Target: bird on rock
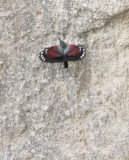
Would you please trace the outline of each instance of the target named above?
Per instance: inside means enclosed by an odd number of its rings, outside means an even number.
[[[60,45],[50,47],[46,48],[42,51],[40,52],[39,57],[41,61],[46,62],[51,62],[49,63],[58,62],[64,62],[64,67],[67,68],[68,68],[68,61],[73,61],[82,60],[84,57],[86,53],[86,50],[83,48],[79,46],[77,46],[73,44],[68,44],[63,41],[59,38],[60,41]]]

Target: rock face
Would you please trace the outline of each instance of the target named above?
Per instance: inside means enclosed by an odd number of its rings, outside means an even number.
[[[0,160],[94,160],[129,160],[129,0],[84,0],[80,1],[76,0],[55,0],[45,0],[33,1],[25,0],[21,1],[17,0],[1,0],[0,3]],[[44,48],[53,45],[59,44],[57,37],[59,37],[68,43],[79,44],[86,48],[87,54],[83,61],[73,62],[69,62],[69,69],[64,69],[62,63],[55,64],[43,63],[38,59],[38,55]]]

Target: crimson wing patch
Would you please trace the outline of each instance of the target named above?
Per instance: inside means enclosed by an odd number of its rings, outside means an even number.
[[[49,48],[45,48],[45,50],[41,52],[40,51],[39,57],[41,61],[48,62],[60,62],[69,61],[73,61],[82,60],[85,56],[86,52],[84,48],[78,46],[72,45],[70,45],[70,49],[64,56],[62,52],[62,55],[58,50],[58,46],[53,46]]]
[[[45,49],[45,50],[41,52],[40,51],[39,57],[41,61],[48,62],[52,62],[50,63],[55,62],[63,62],[63,59],[59,53],[58,54],[57,46],[52,46],[54,47],[46,48]]]
[[[86,52],[84,48],[78,46],[72,45],[70,45],[71,50],[65,57],[64,55],[64,60],[69,61],[73,61],[82,60],[85,56]]]

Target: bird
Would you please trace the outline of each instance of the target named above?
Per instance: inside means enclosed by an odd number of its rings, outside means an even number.
[[[68,68],[68,61],[75,61],[84,59],[86,52],[86,50],[80,46],[78,46],[73,44],[69,44],[65,42],[58,37],[58,38],[60,42],[60,44],[56,46],[53,46],[45,48],[44,50],[39,53],[39,59],[44,62],[48,62],[52,63],[57,62],[64,62],[64,68]]]

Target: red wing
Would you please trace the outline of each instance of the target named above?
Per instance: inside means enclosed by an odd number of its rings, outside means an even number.
[[[62,62],[63,60],[60,54],[58,54],[57,50],[57,46],[53,46],[49,48],[46,48],[44,51],[40,52],[39,56],[40,60],[46,62],[44,61],[49,62]]]
[[[65,61],[75,61],[81,59],[83,59],[85,55],[85,53],[86,53],[84,48],[77,46],[71,44],[70,46],[71,50],[67,55],[65,58]]]
[[[60,57],[60,56],[57,51],[57,46],[52,46],[54,47],[48,48],[47,52],[46,52],[48,57],[51,58],[55,58]]]
[[[67,55],[70,56],[75,56],[79,55],[80,51],[79,53],[79,47],[78,47],[74,45],[70,45],[71,52]]]

